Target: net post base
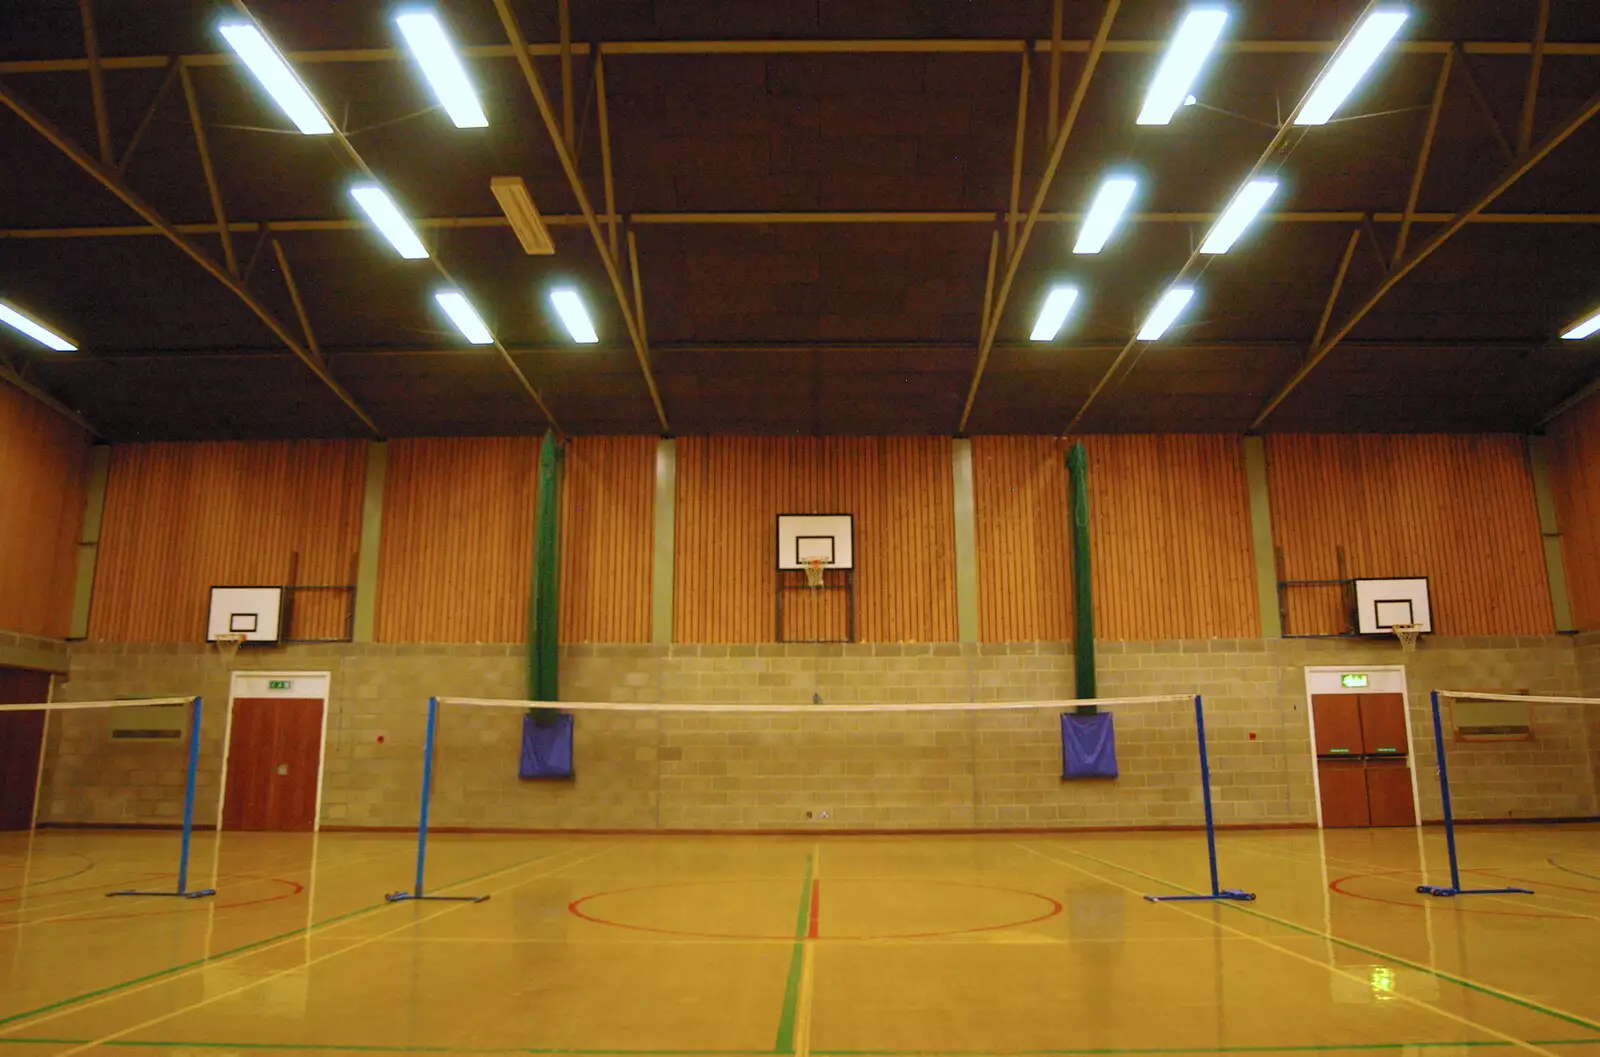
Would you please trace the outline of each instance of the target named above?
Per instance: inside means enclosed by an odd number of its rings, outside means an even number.
[[[194,899],[209,897],[216,894],[216,889],[203,889],[201,890],[175,891],[154,891],[122,890],[105,893],[107,897],[133,896],[154,897],[168,897]]]
[[[1522,894],[1535,894],[1533,890],[1517,887],[1512,887],[1477,889],[1460,889],[1447,886],[1421,885],[1416,888],[1417,893],[1441,897],[1451,897],[1459,895]]]
[[[1153,895],[1143,896],[1147,901],[1154,902],[1179,901],[1214,901],[1219,900],[1244,901],[1253,901],[1257,898],[1255,893],[1234,889],[1222,889],[1210,894],[1157,896]]]
[[[404,891],[397,891],[385,895],[385,901],[391,903],[407,901],[447,901],[481,903],[489,899],[490,895],[470,896],[427,895]]]

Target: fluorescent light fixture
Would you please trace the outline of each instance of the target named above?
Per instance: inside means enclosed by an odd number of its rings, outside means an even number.
[[[1409,17],[1409,10],[1381,7],[1371,12],[1353,31],[1318,78],[1310,96],[1294,119],[1296,125],[1319,125],[1327,123],[1369,71]]]
[[[458,128],[487,127],[488,120],[450,38],[436,15],[429,11],[400,14],[395,21],[414,57],[438,100]]]
[[[492,177],[490,182],[491,190],[509,221],[511,227],[528,255],[552,255],[555,251],[552,239],[522,178],[511,176]]]
[[[1079,288],[1069,285],[1056,285],[1051,288],[1040,311],[1030,337],[1030,341],[1045,342],[1053,340],[1059,332],[1079,296]]]
[[[66,338],[52,331],[26,315],[9,303],[0,300],[0,321],[55,351],[62,352],[78,351],[78,346]]]
[[[1215,7],[1197,7],[1189,10],[1180,24],[1149,86],[1137,121],[1138,125],[1165,125],[1170,123],[1177,109],[1193,98],[1189,92],[1206,60],[1214,50],[1229,17],[1227,9]]]
[[[353,186],[350,191],[351,196],[400,255],[406,259],[427,259],[429,254],[409,222],[385,190],[373,183]]]
[[[598,336],[585,307],[577,291],[570,288],[558,288],[551,291],[549,297],[551,303],[574,341],[581,344],[591,344],[599,342]]]
[[[476,345],[491,344],[494,338],[476,311],[466,297],[458,291],[450,290],[440,290],[435,295],[435,300],[451,319],[469,343]]]
[[[1154,308],[1137,335],[1137,340],[1150,342],[1159,340],[1176,320],[1193,298],[1195,293],[1193,287],[1173,287],[1168,290]]]
[[[1107,177],[1102,182],[1081,225],[1073,253],[1078,254],[1098,254],[1112,235],[1127,209],[1138,186],[1137,180],[1131,177]]]
[[[1216,220],[1198,251],[1203,254],[1224,254],[1230,249],[1278,190],[1279,182],[1276,178],[1256,178],[1249,181],[1237,192],[1224,211]]]
[[[1598,311],[1582,321],[1575,324],[1569,330],[1562,334],[1562,338],[1568,340],[1582,340],[1600,331],[1600,311]]]
[[[276,49],[252,22],[227,22],[219,26],[220,33],[273,99],[300,130],[305,135],[325,135],[333,133],[333,129],[318,105]]]

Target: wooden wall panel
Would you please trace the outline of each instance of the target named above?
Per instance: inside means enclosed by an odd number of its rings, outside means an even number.
[[[1242,454],[1237,437],[1108,435],[1081,437],[1088,452],[1091,555],[1097,638],[1109,640],[1252,637],[1259,633]],[[1065,455],[1071,440],[1049,437],[976,437],[974,443],[981,638],[985,641],[1061,640],[1071,636],[1071,547]]]
[[[679,439],[675,579],[675,635],[683,643],[774,641],[775,527],[778,513],[851,513],[855,517],[857,637],[860,641],[954,641],[956,634],[951,443],[940,437],[816,438],[695,437]],[[794,609],[791,635],[836,629],[827,611],[839,603],[832,592],[793,591],[785,599]]]
[[[58,638],[68,634],[76,570],[76,547],[85,504],[90,440],[84,431],[12,386],[0,382],[0,630]]]
[[[223,584],[287,585],[298,553],[297,584],[352,584],[359,539],[366,445],[358,440],[130,444],[113,448],[89,637],[111,641],[192,642],[204,639],[209,586]],[[344,636],[350,599],[343,591],[298,595],[289,635],[298,638],[335,638]]]
[[[654,525],[654,464],[657,439],[647,436],[575,437],[568,447],[563,462],[560,597],[560,638],[562,642],[649,642],[650,636],[651,585]]]
[[[1600,628],[1600,400],[1590,399],[1573,408],[1553,423],[1550,432],[1549,463],[1574,624],[1579,631]]]
[[[1064,459],[1065,446],[1059,438],[1042,436],[979,436],[973,438],[976,544],[980,640],[988,642],[1068,640],[1072,630],[1071,541],[1068,517],[1068,476]]]
[[[411,439],[390,441],[380,558],[375,637],[382,642],[518,642],[526,641],[539,440],[533,437]]]
[[[1521,437],[1509,435],[1272,435],[1265,440],[1275,543],[1282,552],[1286,579],[1337,579],[1337,549],[1345,549],[1348,575],[1355,577],[1428,576],[1435,632],[1448,635],[1548,634],[1554,630],[1532,484]],[[1335,633],[1347,627],[1337,590],[1293,589],[1287,594],[1289,634]]]

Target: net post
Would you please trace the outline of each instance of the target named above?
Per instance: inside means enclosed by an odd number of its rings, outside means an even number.
[[[419,817],[415,879],[414,889],[410,893],[403,890],[389,893],[385,897],[388,902],[397,902],[409,900],[437,900],[483,902],[489,896],[473,897],[424,895],[424,883],[427,839],[431,799],[431,782],[438,720],[439,702],[438,697],[430,697],[426,726]]]
[[[1454,821],[1440,706],[1440,691],[1434,689],[1430,696],[1441,796],[1451,880],[1450,887],[1423,884],[1416,887],[1418,893],[1437,896],[1448,896],[1483,894],[1533,894],[1532,890],[1516,887],[1464,889],[1461,885]]]
[[[203,698],[196,696],[190,700],[190,725],[187,759],[185,794],[176,890],[171,892],[125,890],[108,893],[108,896],[144,895],[149,896],[174,896],[182,898],[204,898],[215,894],[215,889],[188,890],[187,881],[192,839],[193,822],[196,793]]]
[[[1223,889],[1220,885],[1216,848],[1215,831],[1208,752],[1203,710],[1202,695],[1194,694],[1194,705],[1208,856],[1211,889],[1208,895],[1153,896],[1148,894],[1145,899],[1152,902],[1219,900],[1252,901],[1256,898],[1254,893],[1233,889]]]

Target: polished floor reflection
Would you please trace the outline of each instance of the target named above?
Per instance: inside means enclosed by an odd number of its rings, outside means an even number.
[[[110,889],[170,885],[176,847],[174,834],[54,831],[0,835],[0,1057],[95,1053],[404,1053],[958,1055],[1403,1051],[1409,1056],[1503,1050],[1600,1057],[1600,826],[1466,827],[1460,837],[1468,879],[1530,886],[1536,894],[1429,899],[1413,891],[1421,879],[1444,880],[1443,838],[1435,831],[1258,831],[1221,836],[1222,883],[1258,892],[1254,904],[1150,903],[1141,897],[1206,887],[1204,839],[1196,833],[891,837],[438,836],[430,845],[429,883],[443,893],[491,896],[487,902],[384,902],[384,893],[410,884],[415,848],[404,835],[206,835],[196,839],[195,879],[218,887],[215,899],[105,898]]]

